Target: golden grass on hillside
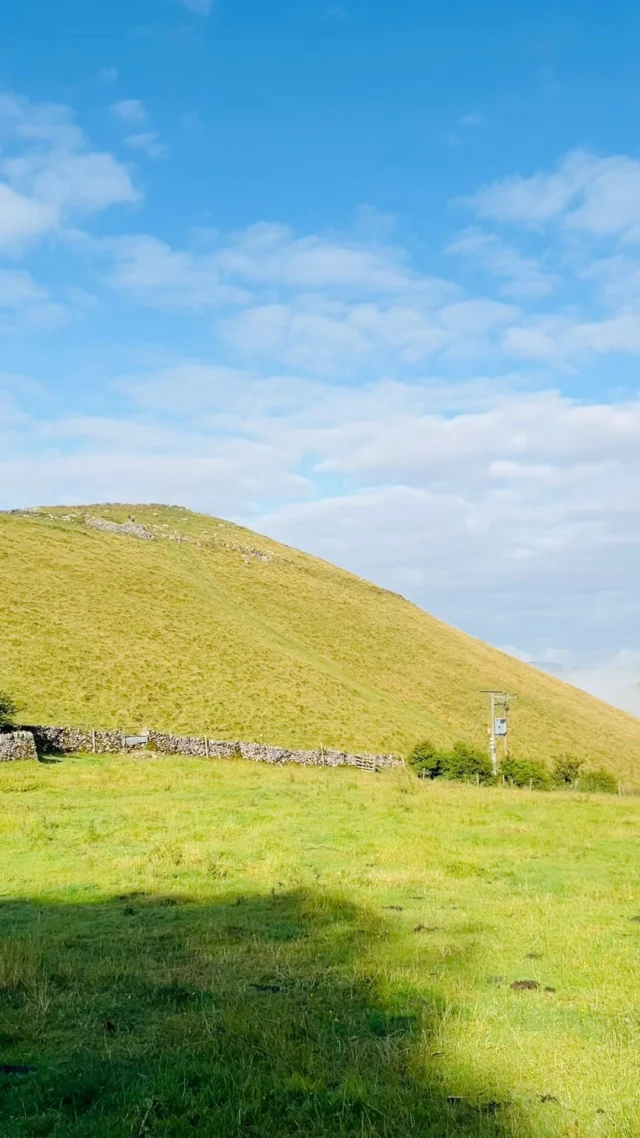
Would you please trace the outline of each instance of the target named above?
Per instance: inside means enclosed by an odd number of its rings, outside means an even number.
[[[22,703],[24,721],[167,729],[297,746],[332,746],[403,753],[422,736],[444,745],[460,737],[486,744],[485,687],[505,688],[518,694],[511,716],[514,752],[547,760],[569,751],[594,766],[604,764],[626,782],[640,782],[640,724],[635,719],[440,622],[402,598],[317,559],[226,522],[175,507],[105,505],[0,516],[0,685]],[[87,527],[85,515],[125,522],[131,513],[157,536],[153,542]]]

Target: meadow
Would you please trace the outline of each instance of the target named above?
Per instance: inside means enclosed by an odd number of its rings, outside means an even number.
[[[115,756],[73,756],[61,760],[0,766],[0,1132],[4,1138],[76,1138],[342,1136],[520,1138],[640,1135],[640,799],[543,793],[418,781],[405,770],[375,774],[343,769],[274,768],[245,762]]]

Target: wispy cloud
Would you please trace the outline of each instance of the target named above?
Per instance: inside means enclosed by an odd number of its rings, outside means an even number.
[[[483,115],[477,112],[471,112],[460,117],[458,121],[458,126],[464,129],[472,129],[477,128],[484,124],[485,118]]]
[[[157,132],[146,132],[127,136],[125,140],[127,146],[135,150],[144,152],[149,158],[154,159],[162,158],[167,156],[169,152],[168,148],[161,140]]]
[[[460,233],[448,247],[448,252],[462,257],[486,271],[489,275],[502,281],[501,292],[510,296],[535,298],[547,295],[560,285],[562,279],[555,273],[545,271],[535,258],[525,256],[516,249],[508,245],[494,233],[489,233],[474,227],[470,227]]]
[[[604,158],[585,150],[576,150],[566,155],[553,173],[538,172],[529,177],[517,175],[482,188],[468,203],[481,216],[503,222],[538,227],[552,220],[558,221],[566,228],[600,237],[620,235],[630,241],[640,241],[640,162],[621,154]]]
[[[147,119],[148,115],[145,107],[142,101],[138,99],[126,99],[118,102],[112,105],[111,112],[123,121],[129,124],[143,124]]]
[[[35,104],[12,95],[2,95],[0,99],[0,118],[8,144],[0,161],[0,245],[17,252],[25,244],[57,229],[75,216],[98,212],[113,204],[135,202],[140,196],[132,184],[128,171],[110,153],[94,150],[67,107],[53,104]]]

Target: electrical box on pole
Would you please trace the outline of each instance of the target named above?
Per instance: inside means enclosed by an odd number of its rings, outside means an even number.
[[[511,693],[499,690],[484,689],[484,694],[489,695],[489,751],[493,775],[497,777],[497,745],[496,740],[500,737],[503,741],[503,758],[508,756],[508,723],[509,701],[516,697]]]

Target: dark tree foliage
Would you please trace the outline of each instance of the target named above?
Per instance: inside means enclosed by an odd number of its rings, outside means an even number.
[[[8,729],[13,726],[13,718],[17,711],[17,705],[7,693],[0,691],[0,731]]]
[[[464,741],[457,742],[451,751],[440,751],[429,741],[423,741],[415,746],[408,759],[409,766],[422,778],[444,778],[454,780],[486,783],[492,781],[492,774],[490,760],[485,754]]]
[[[555,761],[553,772],[553,781],[555,785],[559,786],[574,785],[580,777],[583,764],[582,761],[571,756],[562,756]]]
[[[511,755],[500,764],[500,776],[511,785],[524,788],[529,787],[533,789],[546,790],[550,789],[552,784],[551,773],[543,763],[535,760],[519,759]]]
[[[454,744],[452,751],[443,756],[443,776],[451,780],[478,782],[485,784],[493,781],[492,767],[489,757],[483,752],[464,741],[459,741]]]
[[[616,793],[618,789],[618,782],[614,775],[607,771],[602,769],[586,772],[578,779],[578,789],[582,791],[597,793]]]
[[[443,756],[431,741],[423,741],[414,747],[408,759],[409,766],[422,778],[434,778],[441,777],[443,773],[442,766]]]

